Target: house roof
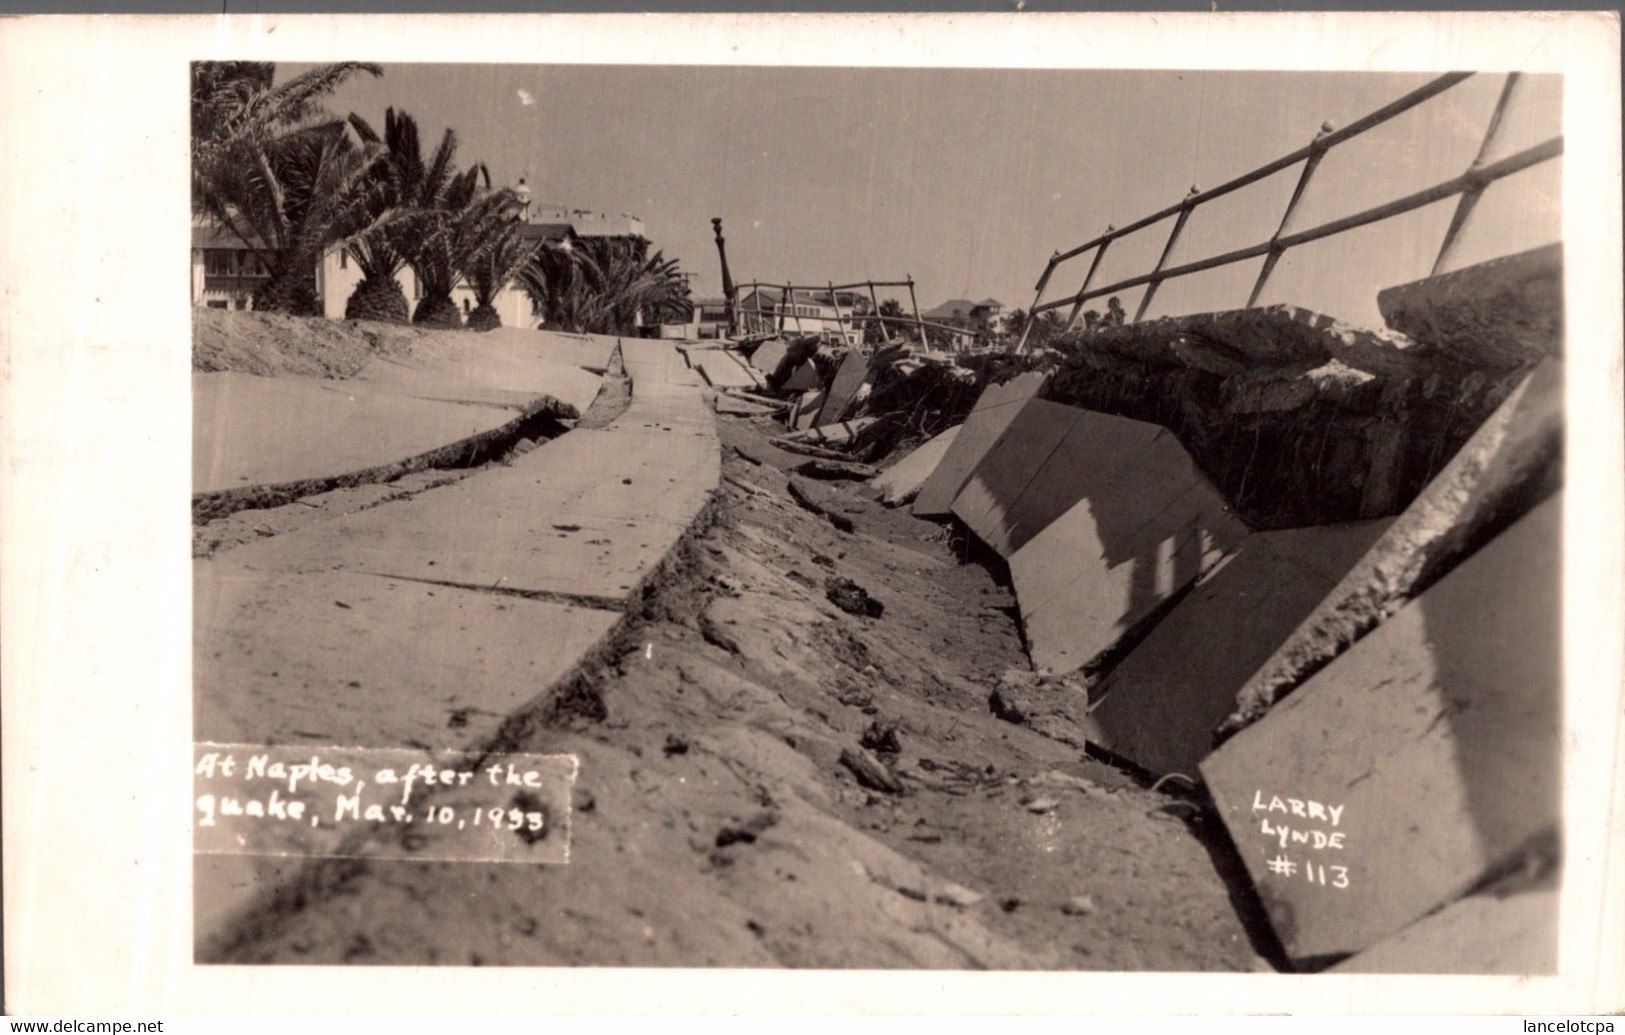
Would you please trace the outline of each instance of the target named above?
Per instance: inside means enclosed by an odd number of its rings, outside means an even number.
[[[234,233],[222,226],[211,223],[194,223],[191,232],[191,247],[195,249],[224,249],[247,250],[248,246]]]
[[[968,299],[954,298],[922,313],[922,317],[929,318],[942,318],[954,316],[956,309],[960,316],[969,316],[978,305]]]
[[[990,297],[978,302],[963,298],[951,299],[930,310],[923,312],[922,317],[934,319],[950,318],[954,316],[956,309],[961,317],[971,317],[976,310],[995,308],[1003,309],[1003,303]]]

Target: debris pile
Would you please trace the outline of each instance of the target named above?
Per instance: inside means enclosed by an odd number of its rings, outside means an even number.
[[[1304,969],[1422,968],[1416,952],[1433,953],[1426,969],[1550,971],[1555,968],[1555,911],[1531,921],[1530,895],[1551,903],[1560,801],[1559,545],[1562,418],[1561,248],[1556,245],[1383,291],[1378,301],[1391,329],[1364,331],[1292,305],[1092,328],[1040,356],[981,357],[976,369],[893,347],[824,356],[803,340],[754,345],[774,366],[770,375],[741,349],[692,347],[691,360],[718,389],[719,408],[746,401],[792,425],[776,445],[877,463],[904,437],[928,440],[871,480],[873,497],[923,517],[953,519],[1008,565],[1031,663],[1039,678],[1074,683],[1055,719],[1101,752],[1154,776],[1201,775],[1287,957]],[[1016,684],[996,688],[989,705],[1018,723],[1033,721]],[[1487,955],[1513,931],[1524,950]],[[845,762],[884,784],[866,758]]]

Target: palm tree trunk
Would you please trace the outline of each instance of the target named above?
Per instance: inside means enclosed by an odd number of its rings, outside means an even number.
[[[284,272],[276,275],[255,291],[252,300],[253,308],[257,311],[274,312],[303,317],[320,317],[324,315],[321,301],[316,292],[314,278],[307,272]]]
[[[362,280],[348,299],[345,311],[345,319],[366,320],[404,324],[409,322],[410,310],[405,294],[400,285],[394,278],[369,278]]]
[[[448,294],[444,295],[426,297],[418,304],[412,320],[415,325],[439,328],[461,328],[463,324],[461,312]]]
[[[473,309],[468,318],[467,329],[475,331],[488,331],[502,327],[502,322],[498,312],[491,304],[483,304]]]

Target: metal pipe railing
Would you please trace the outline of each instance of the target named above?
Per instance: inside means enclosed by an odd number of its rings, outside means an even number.
[[[934,329],[950,334],[970,336],[976,333],[974,329],[944,324],[924,319],[920,314],[914,290],[915,282],[909,277],[899,281],[866,281],[843,284],[826,283],[821,285],[773,284],[753,281],[736,285],[737,298],[754,300],[754,308],[741,310],[742,317],[754,317],[753,328],[759,330],[766,328],[784,331],[785,306],[791,307],[791,316],[800,332],[800,314],[794,312],[796,293],[800,292],[817,298],[827,298],[835,311],[834,319],[843,332],[847,324],[878,321],[884,329],[889,325],[916,328],[923,344],[926,340],[925,330]],[[879,314],[878,288],[908,288],[913,315],[885,316]],[[866,288],[874,305],[875,313],[842,312],[835,292],[852,291],[859,288]],[[779,296],[775,310],[762,309],[762,288],[768,288]],[[830,317],[818,317],[822,324]]]
[[[1167,280],[1262,256],[1266,257],[1246,302],[1248,308],[1256,304],[1281,256],[1291,248],[1418,209],[1453,196],[1461,198],[1435,262],[1434,273],[1444,270],[1479,197],[1489,184],[1562,154],[1563,137],[1555,137],[1496,162],[1486,164],[1519,81],[1519,73],[1509,73],[1476,158],[1461,176],[1390,202],[1300,232],[1293,229],[1299,206],[1323,157],[1333,148],[1413,108],[1470,78],[1473,73],[1453,72],[1437,78],[1339,130],[1326,123],[1309,145],[1204,192],[1194,187],[1184,200],[1120,228],[1109,227],[1105,233],[1070,250],[1053,253],[1038,281],[1032,306],[1015,349],[1024,350],[1036,314],[1071,305],[1064,329],[1072,329],[1085,302],[1136,287],[1147,288],[1132,320],[1137,321],[1147,312],[1158,287]],[[1168,264],[1190,215],[1201,205],[1301,163],[1304,167],[1275,234],[1266,241],[1212,257],[1172,266]],[[1110,243],[1173,216],[1177,218],[1155,266],[1148,272],[1100,287],[1091,287]],[[1043,294],[1058,266],[1093,249],[1096,253],[1078,292],[1044,303]]]

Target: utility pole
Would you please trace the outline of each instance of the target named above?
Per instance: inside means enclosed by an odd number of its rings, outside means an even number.
[[[715,239],[720,258],[722,287],[728,314],[728,333],[731,338],[737,336],[738,323],[737,323],[735,287],[730,274],[725,249],[725,240],[722,233],[722,221],[720,217],[713,217],[711,221],[714,229]]]

